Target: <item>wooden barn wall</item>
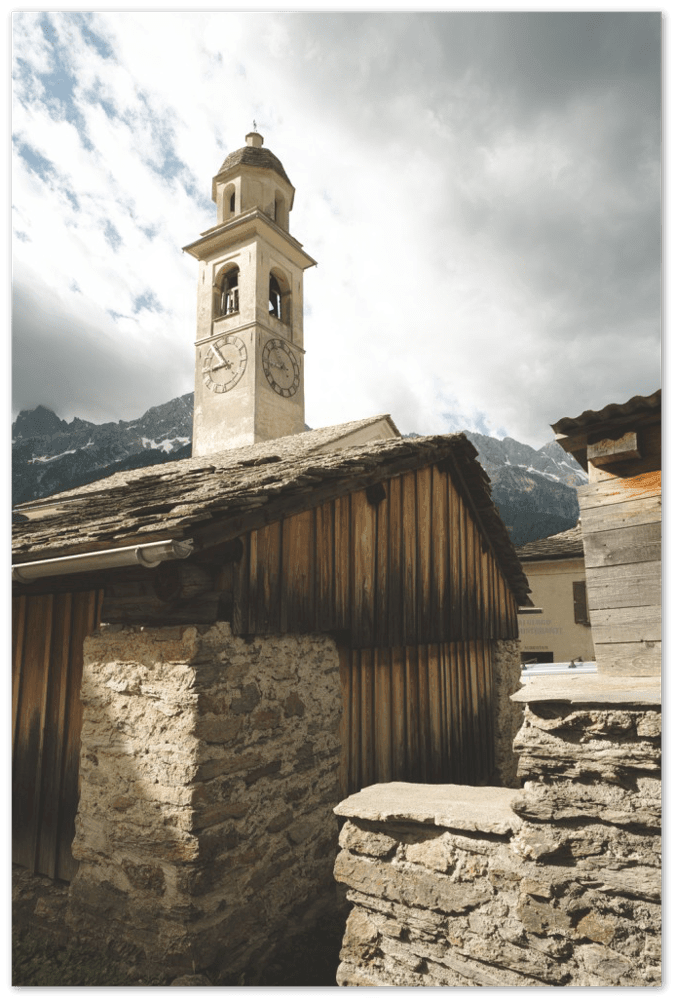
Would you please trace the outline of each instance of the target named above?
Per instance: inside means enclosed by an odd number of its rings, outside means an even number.
[[[660,671],[661,649],[661,440],[660,425],[642,431],[643,458],[608,467],[589,468],[590,482],[578,490],[584,547],[589,612],[599,670],[620,674],[656,674]]]
[[[353,648],[390,647],[465,640],[517,637],[517,604],[493,554],[475,523],[468,502],[447,471],[435,466],[403,474],[377,487],[361,490],[248,533],[234,581],[233,629],[240,634],[335,631],[347,633]]]
[[[492,668],[489,642],[472,641],[362,650],[341,647],[341,675],[343,694],[341,789],[343,797],[371,784],[398,780],[428,783],[480,784],[489,782],[494,766],[493,741]]]
[[[79,753],[82,715],[80,697],[84,640],[99,624],[102,591],[16,596],[13,603],[13,699],[12,707],[13,789],[12,803],[13,861],[33,871],[54,878],[70,880],[77,869],[71,850],[78,799]]]

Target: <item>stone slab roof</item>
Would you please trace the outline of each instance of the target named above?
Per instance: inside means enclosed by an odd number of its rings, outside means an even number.
[[[522,561],[539,561],[574,558],[583,558],[583,547],[581,527],[578,523],[574,528],[568,530],[549,537],[533,541],[517,548],[518,557]]]
[[[383,417],[379,416],[198,458],[192,458],[143,469],[125,471],[76,489],[16,507],[15,512],[24,518],[13,525],[13,562],[19,563],[128,546],[157,540],[193,538],[197,549],[224,542],[254,528],[414,469],[448,461],[464,482],[469,501],[520,605],[529,603],[529,587],[510,537],[492,500],[489,479],[477,461],[477,451],[462,433],[409,439],[394,437],[340,449],[339,439]],[[324,451],[329,440],[336,441],[336,450]]]

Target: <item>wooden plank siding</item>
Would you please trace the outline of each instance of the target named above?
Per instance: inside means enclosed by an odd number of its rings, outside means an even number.
[[[362,650],[341,647],[341,667],[344,702],[343,729],[345,750],[341,772],[341,794],[345,796],[371,784],[398,780],[414,782],[479,784],[488,783],[494,767],[491,701],[491,660],[489,643],[471,642],[428,644]]]
[[[235,571],[233,628],[236,634],[309,633],[317,631],[345,632],[352,648],[408,646],[422,643],[517,637],[517,602],[495,557],[449,472],[430,467],[401,475],[387,482],[378,500],[370,499],[364,489],[247,533],[243,539],[245,552]]]
[[[70,881],[78,868],[71,851],[78,798],[79,758],[81,719],[80,691],[84,640],[99,624],[103,590],[16,596],[13,626],[13,755],[12,768],[13,796],[12,805],[13,861],[36,873]]]

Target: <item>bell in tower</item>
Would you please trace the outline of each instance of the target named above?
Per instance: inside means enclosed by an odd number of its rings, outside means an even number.
[[[263,146],[264,138],[255,131],[247,134],[245,146],[228,155],[213,180],[212,197],[217,207],[217,224],[203,233],[198,240],[183,248],[199,261],[193,441],[193,456],[200,456],[304,431],[303,271],[316,263],[288,232],[295,191],[279,159]]]

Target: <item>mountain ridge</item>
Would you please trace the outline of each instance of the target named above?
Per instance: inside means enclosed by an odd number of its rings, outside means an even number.
[[[189,393],[149,409],[135,420],[97,424],[75,417],[68,423],[44,405],[21,411],[12,425],[12,472],[13,504],[19,504],[81,486],[118,472],[190,457],[191,450],[193,394]],[[579,510],[575,486],[588,481],[585,472],[554,440],[537,450],[512,438],[497,439],[470,431],[463,431],[478,451],[478,460],[491,479],[493,498],[516,546],[574,527],[578,519]]]

